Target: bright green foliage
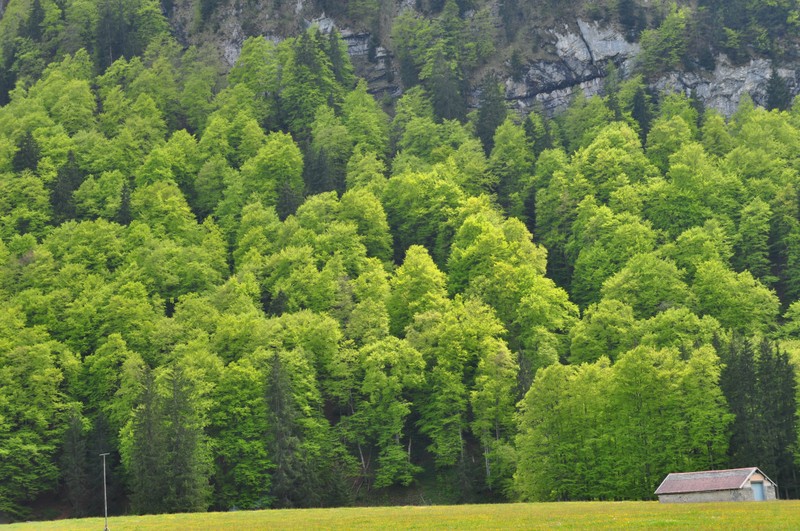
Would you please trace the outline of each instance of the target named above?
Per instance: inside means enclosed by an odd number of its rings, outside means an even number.
[[[301,152],[290,136],[284,133],[271,133],[267,138],[264,146],[260,148],[257,154],[243,165],[241,170],[242,188],[242,195],[247,199],[254,197],[266,205],[275,206],[279,214],[285,217],[294,210],[298,204],[304,187],[302,176],[303,165]]]
[[[560,118],[560,125],[564,143],[570,152],[575,151],[590,144],[599,131],[612,122],[613,114],[608,108],[602,98],[595,96],[587,99],[583,97],[582,93],[578,93],[567,111]]]
[[[517,395],[516,391],[518,370],[518,365],[512,354],[502,342],[496,341],[492,348],[491,342],[482,352],[475,374],[475,388],[470,394],[471,407],[474,417],[471,426],[472,432],[480,441],[483,447],[485,470],[485,482],[489,489],[507,493],[511,492],[511,476],[516,464],[512,436],[515,432],[515,419],[514,415]]]
[[[718,113],[709,108],[704,114],[701,130],[701,140],[707,153],[721,157],[728,153],[733,146],[733,140],[726,126],[725,119]]]
[[[584,305],[597,301],[603,282],[622,268],[628,260],[635,255],[652,251],[655,247],[656,235],[649,226],[630,214],[615,215],[607,206],[598,206],[593,197],[587,197],[578,207],[578,216],[573,225],[572,238],[567,245],[567,249],[572,255],[577,248],[577,255],[574,259],[574,270],[572,286],[573,299],[578,303]]]
[[[687,271],[687,278],[693,278],[698,266],[707,261],[714,260],[724,263],[728,263],[733,255],[733,251],[730,239],[726,231],[717,220],[711,220],[706,222],[701,226],[690,228],[679,235],[675,242],[665,244],[660,249],[661,254],[665,257],[674,261],[679,268]]]
[[[642,346],[625,353],[612,367],[605,357],[595,363],[576,366],[554,365],[540,371],[522,403],[520,430],[517,441],[519,463],[515,479],[516,490],[523,499],[544,500],[578,500],[604,498],[650,497],[666,472],[676,468],[691,470],[713,469],[724,461],[727,448],[727,430],[733,416],[726,412],[726,401],[719,387],[721,363],[711,347],[694,348],[683,360],[676,350],[660,350]],[[625,474],[611,474],[614,469],[624,470]]]
[[[279,60],[275,45],[270,41],[262,37],[250,37],[243,42],[241,54],[228,75],[228,80],[232,89],[240,84],[246,86],[254,95],[253,116],[260,124],[267,125],[274,123],[276,111],[276,99],[279,88]]]
[[[374,443],[378,449],[374,486],[378,488],[399,484],[407,486],[422,468],[410,463],[410,456],[403,442],[406,420],[411,410],[410,398],[413,392],[421,386],[424,380],[423,372],[424,364],[421,354],[402,340],[388,338],[363,348],[359,353],[364,374],[360,390],[364,398],[358,406],[355,422],[363,425],[367,435]]]
[[[627,351],[633,344],[632,333],[636,325],[633,310],[629,305],[614,299],[604,299],[598,303],[590,305],[584,312],[583,317],[570,331],[570,362],[574,364],[583,363],[592,363],[605,356],[613,361],[622,353]]]
[[[533,160],[523,128],[515,124],[509,117],[497,127],[493,137],[491,154],[489,158],[489,167],[496,180],[496,192],[499,204],[517,216],[524,215],[524,206],[525,194],[530,185],[533,171]]]
[[[427,118],[433,121],[433,111],[432,106],[424,89],[420,86],[415,86],[406,91],[403,95],[397,102],[395,106],[395,115],[392,121],[391,128],[391,133],[392,143],[396,145],[404,133],[410,121],[414,118]]]
[[[647,137],[647,153],[648,157],[658,168],[662,173],[668,169],[669,161],[669,157],[677,151],[683,145],[691,140],[692,134],[690,127],[681,116],[674,116],[670,118],[660,118],[653,122],[652,127]]]
[[[659,110],[658,115],[659,119],[669,120],[676,117],[682,118],[691,131],[694,140],[698,132],[697,128],[698,122],[698,112],[694,105],[692,100],[683,93],[679,92],[673,92],[663,96],[659,104]]]
[[[270,505],[270,471],[274,467],[263,442],[268,435],[267,417],[267,405],[264,399],[265,376],[253,362],[253,357],[247,357],[226,366],[212,396],[214,402],[210,414],[210,430],[216,442],[214,451],[216,472],[215,504],[222,507],[238,507],[244,509],[256,509]]]
[[[651,317],[660,311],[675,307],[692,306],[692,294],[683,280],[683,275],[673,262],[662,259],[651,253],[637,255],[630,259],[624,268],[603,283],[601,293],[603,297],[618,300],[632,306],[636,318]]]
[[[426,382],[420,397],[420,412],[419,429],[431,440],[427,450],[432,453],[437,469],[454,466],[465,467],[467,458],[466,437],[469,429],[468,416],[470,401],[470,390],[476,383],[476,369],[481,359],[497,353],[498,349],[505,347],[499,338],[504,329],[490,308],[476,300],[467,300],[457,297],[453,302],[445,307],[417,315],[408,333],[408,342],[422,354],[426,364]],[[480,408],[481,394],[491,391],[481,388],[479,382],[474,404],[478,405],[478,416],[487,415]],[[512,378],[513,368],[503,372],[504,378]],[[503,422],[503,416],[509,414],[501,409],[498,421]],[[487,445],[486,434],[479,431],[478,435]],[[486,478],[491,484],[491,477]]]
[[[0,425],[0,479],[0,511],[22,518],[26,513],[24,502],[47,490],[55,487],[59,472],[54,459],[59,447],[64,427],[62,418],[67,400],[64,384],[69,381],[69,372],[76,370],[77,361],[67,348],[50,338],[44,329],[26,327],[22,316],[17,308],[6,306],[0,315],[0,358],[2,362],[0,372],[0,417],[4,420]]]
[[[608,391],[613,382],[608,360],[602,359],[594,365],[566,366],[556,364],[539,371],[533,384],[520,404],[519,431],[516,441],[518,456],[518,464],[515,476],[515,489],[522,500],[567,500],[608,496],[609,468],[603,461],[603,451],[608,439],[606,419],[610,413]]]
[[[642,51],[638,58],[638,65],[644,75],[649,77],[677,68],[685,56],[688,42],[687,27],[691,13],[688,8],[678,8],[676,4],[672,4],[671,10],[658,28],[643,31],[640,39]]]
[[[617,122],[602,128],[587,146],[577,152],[573,158],[573,167],[592,184],[598,199],[606,202],[615,190],[629,183],[640,183],[656,175],[656,171],[643,155],[639,139],[634,130],[625,124]]]
[[[622,451],[618,465],[630,478],[617,490],[621,496],[649,497],[661,481],[666,470],[704,467],[710,462],[720,462],[725,451],[725,428],[731,419],[730,415],[720,414],[724,410],[725,402],[719,389],[712,395],[705,394],[719,379],[719,369],[715,354],[708,350],[697,350],[692,357],[694,364],[684,365],[674,350],[657,350],[641,346],[623,356],[614,368],[618,376],[610,401],[615,410],[617,448]],[[701,414],[708,425],[704,426],[690,417]],[[691,425],[697,432],[693,433],[680,430],[683,425]],[[711,374],[703,375],[701,371],[716,367]],[[693,455],[698,449],[704,452],[699,456]],[[691,463],[691,459],[700,457],[698,463]]]
[[[720,325],[718,321],[709,315],[699,317],[687,308],[671,308],[660,313],[651,318],[637,322],[632,336],[635,338],[632,342],[651,346],[655,348],[676,348],[684,352],[688,351],[700,345],[712,345],[716,335],[720,333]]]
[[[446,301],[445,276],[436,266],[425,249],[420,246],[413,246],[408,249],[403,265],[398,268],[390,283],[391,291],[387,304],[391,322],[391,330],[394,335],[402,335],[407,327],[412,321],[415,314],[435,309]]]
[[[408,173],[391,178],[386,186],[383,199],[390,226],[395,237],[395,260],[402,256],[409,247],[414,244],[423,245],[432,251],[437,262],[443,262],[446,256],[447,243],[444,223],[452,215],[463,198],[463,194],[458,186],[442,176],[437,171],[423,173]]]
[[[719,262],[711,261],[699,265],[691,288],[697,298],[699,312],[715,317],[725,327],[747,335],[768,331],[773,324],[779,310],[779,302],[775,294],[754,278],[750,272],[735,273]]]
[[[389,140],[389,118],[380,108],[377,102],[367,91],[367,84],[362,80],[356,85],[355,89],[345,96],[342,107],[343,122],[347,129],[349,138],[355,147],[377,154],[380,158],[387,152]]]
[[[710,218],[727,216],[730,220],[734,218],[742,184],[736,176],[724,173],[715,165],[699,143],[687,143],[670,157],[670,165],[666,181],[654,180],[648,188],[644,212],[655,228],[663,230],[675,236],[692,227],[701,225]]]

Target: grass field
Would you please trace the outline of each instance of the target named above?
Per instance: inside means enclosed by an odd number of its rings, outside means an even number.
[[[351,529],[570,529],[628,529],[632,528],[695,529],[800,529],[800,500],[757,503],[660,504],[656,502],[591,502],[441,506],[285,510],[119,517],[109,518],[109,531],[148,530]],[[103,530],[103,518],[28,523],[3,526],[3,530]]]

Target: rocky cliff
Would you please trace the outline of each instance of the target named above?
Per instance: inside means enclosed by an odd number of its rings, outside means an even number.
[[[368,30],[356,20],[326,15],[322,0],[271,1],[261,0],[246,2],[227,0],[220,1],[208,19],[200,25],[193,0],[177,0],[171,21],[177,36],[186,43],[215,41],[223,59],[229,66],[234,64],[246,36],[259,34],[276,42],[316,23],[325,32],[335,27],[342,33],[359,74],[368,80],[371,92],[377,95],[388,94],[395,97],[403,93],[397,72],[393,70],[390,32],[393,19],[404,9],[413,9],[419,2],[404,0],[382,3],[377,30]],[[538,103],[549,113],[564,108],[578,90],[589,96],[600,93],[611,64],[624,76],[633,73],[641,47],[627,38],[620,28],[611,23],[592,21],[579,10],[566,14],[562,8],[557,17],[521,28],[522,39],[528,38],[539,46],[538,58],[527,58],[512,78],[508,60],[503,58],[503,44],[498,44],[498,60],[491,65],[504,81],[508,104],[524,111]],[[735,110],[742,95],[748,93],[758,103],[765,103],[767,83],[774,69],[786,81],[792,96],[800,91],[800,80],[797,73],[800,62],[776,64],[766,57],[755,57],[736,65],[723,54],[715,56],[713,71],[698,68],[668,72],[650,82],[654,91],[680,91],[693,94],[707,106],[729,115]],[[472,92],[472,104],[476,102],[477,92]]]

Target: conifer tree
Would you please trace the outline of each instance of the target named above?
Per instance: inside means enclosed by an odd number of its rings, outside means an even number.
[[[491,72],[484,77],[481,84],[481,91],[479,101],[479,106],[476,127],[476,134],[483,144],[484,150],[487,156],[490,154],[494,145],[494,135],[497,128],[505,119],[507,112],[504,98],[499,80],[495,73]]]

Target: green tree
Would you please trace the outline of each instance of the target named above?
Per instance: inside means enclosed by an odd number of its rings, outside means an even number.
[[[613,114],[601,97],[596,96],[586,99],[582,92],[578,92],[566,112],[561,115],[558,123],[563,136],[564,143],[570,153],[590,144],[598,132],[613,121]]]
[[[251,357],[247,356],[226,366],[222,371],[220,380],[212,395],[213,404],[209,413],[209,430],[214,444],[215,466],[214,482],[215,486],[214,505],[221,508],[259,509],[270,506],[271,472],[273,465],[267,450],[266,442],[269,432],[267,421],[267,404],[264,397],[265,380],[266,374]]]
[[[766,106],[767,110],[787,110],[791,104],[791,94],[788,86],[785,80],[778,73],[775,69],[773,69],[767,83],[766,92],[767,99]]]
[[[434,309],[444,304],[446,298],[445,283],[446,279],[444,274],[438,269],[425,248],[415,245],[408,249],[404,262],[397,270],[390,282],[391,291],[387,303],[390,319],[390,329],[393,335],[398,336],[404,335],[406,327],[411,323],[415,314]]]
[[[651,77],[661,73],[675,69],[680,66],[686,55],[688,40],[688,28],[691,12],[689,8],[678,8],[676,4],[673,4],[670,11],[658,28],[643,31],[640,40],[642,51],[638,59],[638,67],[646,77]]]
[[[412,407],[411,397],[424,381],[424,362],[420,353],[404,341],[390,337],[364,347],[359,354],[364,372],[360,390],[363,397],[356,414],[358,423],[362,425],[378,449],[374,486],[380,488],[397,484],[408,486],[422,469],[410,461],[411,454],[410,441],[406,444],[402,439],[407,437],[406,423]]]
[[[767,285],[772,284],[776,279],[771,274],[771,267],[768,247],[769,243],[770,221],[772,214],[768,204],[759,198],[755,198],[743,207],[740,218],[738,239],[733,262],[736,268],[741,271],[747,270],[756,278]]]
[[[489,158],[489,168],[496,180],[496,192],[499,204],[507,209],[511,215],[522,217],[526,215],[524,206],[526,193],[531,185],[533,169],[533,160],[523,128],[515,124],[512,119],[508,118],[496,128],[493,137],[491,154]]]
[[[300,138],[307,138],[314,114],[321,105],[338,104],[341,100],[341,86],[337,83],[322,35],[317,28],[313,27],[288,42],[289,50],[286,61],[283,67],[281,80],[280,107],[285,116],[285,121],[290,131]]]
[[[303,193],[304,185],[302,178],[303,170],[303,163],[302,154],[290,135],[283,133],[271,133],[267,138],[266,142],[256,155],[242,166],[241,174],[243,193],[244,197],[249,198],[253,195],[265,205],[275,206],[280,216],[284,217],[292,213],[299,204]]]
[[[6,306],[0,314],[0,356],[2,368],[0,373],[0,415],[4,419],[0,427],[0,453],[4,457],[0,462],[0,510],[17,518],[25,517],[30,510],[25,506],[39,495],[56,487],[59,474],[56,458],[65,426],[66,385],[70,380],[70,373],[76,369],[77,360],[63,345],[51,339],[45,330],[40,327],[30,328],[25,326],[23,315],[14,306]]]
[[[444,262],[449,244],[447,240],[446,223],[463,198],[463,193],[457,185],[434,171],[423,173],[407,173],[394,177],[388,181],[383,197],[383,201],[390,227],[395,238],[395,261],[399,261],[411,245],[422,245],[429,249],[438,263]]]
[[[516,463],[512,437],[516,431],[515,422],[516,388],[519,367],[512,354],[504,344],[498,341],[493,345],[487,344],[481,353],[481,357],[476,368],[474,389],[470,393],[470,401],[473,418],[471,425],[472,432],[482,445],[485,468],[485,482],[490,490],[496,490],[506,494],[510,492],[512,475]]]
[[[481,89],[479,101],[479,107],[475,126],[476,134],[481,141],[487,156],[491,153],[494,146],[494,139],[495,131],[505,120],[507,113],[504,95],[497,75],[493,72],[484,76],[481,85]]]
[[[635,329],[636,323],[632,309],[629,305],[614,299],[603,299],[598,303],[592,304],[585,310],[582,318],[570,331],[570,362],[574,364],[583,363],[592,363],[605,356],[613,361],[633,346],[633,339],[632,334]]]
[[[660,118],[654,121],[647,137],[647,153],[648,157],[659,169],[663,174],[667,171],[669,163],[669,157],[679,149],[684,144],[691,141],[692,135],[691,129],[682,117],[678,116],[674,116],[670,118]]]
[[[239,57],[227,77],[231,89],[241,84],[249,89],[254,97],[253,110],[253,117],[263,126],[268,127],[275,124],[276,118],[280,76],[279,77],[280,61],[275,44],[260,35],[245,39]]]
[[[766,332],[773,328],[779,311],[779,302],[776,295],[752,276],[750,272],[735,273],[719,262],[712,261],[699,265],[691,288],[697,298],[699,313],[710,315],[718,319],[722,326],[747,335]]]
[[[672,307],[691,306],[692,302],[692,294],[682,278],[683,274],[673,262],[662,259],[653,253],[636,255],[617,273],[604,282],[601,293],[604,298],[616,299],[631,306],[637,318],[651,317],[657,313]]]
[[[359,148],[375,153],[381,158],[387,153],[389,145],[389,118],[381,109],[378,103],[372,95],[367,92],[367,84],[362,79],[355,88],[346,94],[342,106],[342,120],[347,129],[349,139],[357,149]]]

